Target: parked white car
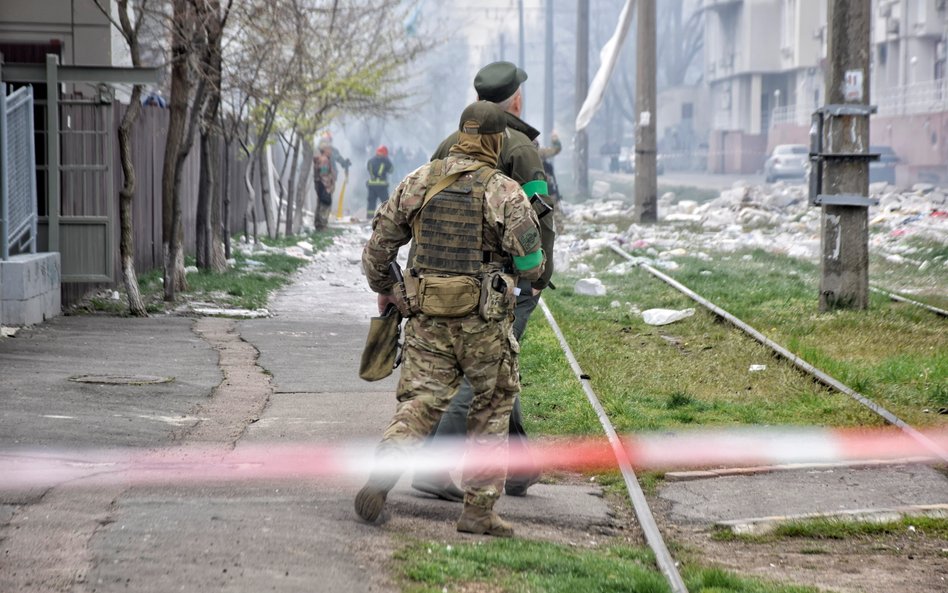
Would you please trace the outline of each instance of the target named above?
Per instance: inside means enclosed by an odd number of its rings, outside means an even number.
[[[796,178],[805,179],[809,170],[809,151],[807,146],[802,144],[787,144],[776,146],[764,166],[765,181],[771,183],[780,178]]]

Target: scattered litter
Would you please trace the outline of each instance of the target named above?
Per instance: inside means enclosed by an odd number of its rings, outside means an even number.
[[[253,310],[238,308],[202,307],[192,307],[191,310],[195,313],[207,316],[216,316],[227,317],[246,318],[251,319],[255,318],[270,317],[270,312],[266,309],[257,309]]]
[[[199,270],[197,266],[192,265],[190,266],[186,266],[184,270],[186,274],[189,274],[198,273]]]
[[[602,296],[606,294],[606,288],[599,279],[592,277],[578,280],[574,286],[574,290],[577,294],[591,296]]]
[[[749,366],[749,372],[759,372],[763,371],[767,369],[767,365],[761,364],[753,364]]]
[[[120,300],[120,295],[118,291],[114,290],[110,294],[111,300],[116,301]]]
[[[657,326],[673,323],[694,315],[696,309],[692,308],[681,310],[673,310],[656,308],[647,310],[642,312],[643,321],[647,324]]]
[[[0,337],[14,337],[17,332],[20,328],[12,327],[0,326]]]

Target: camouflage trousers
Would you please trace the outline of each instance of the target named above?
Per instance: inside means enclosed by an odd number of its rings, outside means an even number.
[[[420,315],[409,319],[406,325],[402,369],[396,393],[398,403],[394,416],[377,449],[377,467],[386,467],[385,460],[406,457],[426,438],[438,421],[458,389],[462,376],[469,380],[473,389],[473,398],[467,420],[468,442],[488,452],[489,458],[506,459],[509,419],[515,398],[520,391],[519,374],[519,346],[513,335],[510,321],[485,322],[475,313],[462,318],[436,318]],[[503,490],[505,479],[503,466],[493,469],[465,468],[462,481],[466,504],[491,509]]]

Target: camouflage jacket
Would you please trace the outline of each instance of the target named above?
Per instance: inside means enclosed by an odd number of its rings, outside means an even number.
[[[547,181],[542,162],[533,140],[540,134],[537,130],[513,114],[507,113],[507,135],[502,146],[497,168],[522,186],[536,180]],[[555,238],[554,215],[551,213],[540,219],[540,226],[542,246],[547,259],[545,270],[542,276],[531,284],[535,289],[543,289],[549,284],[553,271],[552,257]],[[455,132],[442,142],[432,156],[432,160],[447,157],[451,148],[457,141],[459,132]],[[541,196],[549,205],[549,197],[545,191]]]
[[[412,172],[398,186],[387,201],[382,204],[373,220],[373,233],[363,250],[362,263],[370,288],[379,294],[390,294],[394,283],[390,275],[389,264],[394,261],[400,247],[412,240],[412,224],[421,209],[428,186],[430,164],[426,164]],[[494,174],[486,185],[483,203],[484,227],[484,248],[507,253],[513,257],[523,257],[540,249],[539,223],[536,215],[526,196],[517,183],[503,174]],[[447,175],[477,163],[469,157],[454,155],[445,158]],[[532,282],[540,277],[544,269],[544,261],[535,267],[520,271],[520,276]]]

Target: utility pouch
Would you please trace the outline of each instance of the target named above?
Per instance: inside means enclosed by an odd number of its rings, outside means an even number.
[[[469,276],[454,276],[424,275],[420,281],[418,290],[421,312],[428,316],[439,317],[463,317],[477,309],[479,302],[480,287],[476,278]]]
[[[515,277],[500,271],[494,271],[486,274],[481,284],[479,308],[479,315],[485,321],[501,321],[513,313],[516,302],[516,296],[514,290],[516,286]]]
[[[403,318],[410,318],[417,314],[421,310],[417,307],[419,302],[418,295],[418,280],[409,269],[409,278],[404,277],[400,268],[396,262],[391,262],[390,267],[390,273],[395,281],[393,288],[393,294],[395,301],[395,305]]]
[[[371,318],[369,330],[360,363],[359,377],[367,381],[377,381],[388,377],[398,365],[400,361],[398,354],[399,349],[400,325],[402,317],[395,305],[389,305],[381,316]]]

